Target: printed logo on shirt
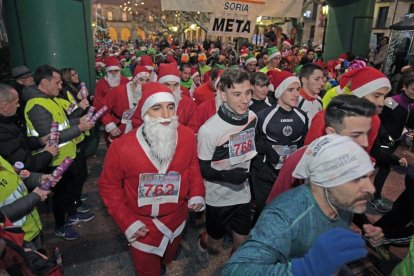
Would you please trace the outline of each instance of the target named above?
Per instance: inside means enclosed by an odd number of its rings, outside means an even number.
[[[281,119],[282,124],[284,122],[293,122],[293,119]]]
[[[292,135],[293,131],[292,127],[289,125],[285,126],[282,130],[282,132],[285,136],[289,136]]]

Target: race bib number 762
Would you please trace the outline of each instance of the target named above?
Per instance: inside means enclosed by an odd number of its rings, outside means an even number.
[[[150,173],[140,174],[138,189],[138,206],[141,207],[146,205],[168,203],[178,203],[180,188],[181,177],[179,173],[175,172],[170,172],[166,174],[154,174]]]

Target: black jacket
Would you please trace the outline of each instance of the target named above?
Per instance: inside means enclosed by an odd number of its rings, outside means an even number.
[[[45,169],[52,160],[53,156],[48,152],[41,152],[33,156],[30,151],[42,148],[43,146],[39,138],[37,137],[32,137],[28,138],[22,134],[18,126],[13,123],[10,117],[0,116],[0,155],[13,165],[15,162],[19,161],[23,162],[27,170],[35,172],[39,172]]]

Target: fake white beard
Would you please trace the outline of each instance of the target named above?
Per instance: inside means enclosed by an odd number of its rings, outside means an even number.
[[[120,83],[121,78],[121,74],[120,72],[114,75],[116,76],[111,75],[113,74],[108,73],[105,78],[106,78],[107,81],[110,87],[115,87],[119,85]]]
[[[180,86],[179,88],[173,91],[173,94],[175,97],[177,105],[177,109],[178,107],[178,105],[182,97],[181,92],[182,94]]]
[[[151,152],[155,160],[152,161],[158,162],[161,166],[169,164],[173,157],[175,152],[177,141],[178,133],[177,135],[178,121],[178,117],[174,116],[169,118],[159,118],[155,119],[150,117],[149,115],[145,115],[143,119],[144,119],[143,130],[150,147]],[[171,122],[167,126],[161,125],[165,122]]]
[[[142,84],[136,84],[135,82],[131,82],[130,85],[131,91],[132,89],[134,103],[138,103],[142,96]]]

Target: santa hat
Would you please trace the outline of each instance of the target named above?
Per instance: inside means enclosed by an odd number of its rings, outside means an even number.
[[[133,75],[133,80],[140,77],[150,77],[151,71],[144,66],[136,66]]]
[[[245,64],[247,64],[253,62],[257,62],[257,59],[252,55],[254,54],[248,54],[245,60]]]
[[[104,62],[106,66],[106,71],[115,70],[119,70],[121,69],[119,64],[119,60],[115,57],[113,56],[109,56],[111,57],[106,58],[105,62]]]
[[[281,51],[280,53],[279,49],[275,46],[272,47],[267,49],[268,59],[270,60],[278,56],[281,56]]]
[[[174,57],[173,55],[168,55],[166,59],[166,62],[169,63],[175,63],[176,65],[177,62]]]
[[[177,68],[176,63],[172,63],[168,64],[160,64],[158,76],[158,82],[160,83],[164,83],[169,81],[178,82],[178,84],[181,80],[180,73],[178,69]]]
[[[141,118],[143,118],[145,114],[150,108],[156,104],[164,102],[171,102],[175,104],[175,98],[173,94],[170,89],[166,86],[159,83],[151,82],[142,85],[142,94],[141,98],[138,103],[137,108],[137,112],[140,112]]]
[[[388,88],[388,92],[392,88],[389,79],[380,71],[374,68],[370,67],[365,67],[352,70],[342,75],[340,82],[340,88],[344,88],[351,81],[351,88],[352,94],[360,98],[370,94],[375,91],[381,88],[386,87]]]
[[[273,85],[274,89],[275,98],[279,98],[283,93],[291,84],[297,82],[300,86],[300,81],[298,77],[294,76],[292,73],[285,71],[281,71],[271,70],[267,72],[267,75],[269,79],[269,83]]]
[[[242,49],[240,51],[240,57],[244,57],[248,55],[248,51],[246,47],[242,47]]]
[[[207,57],[205,53],[202,53],[198,55],[198,61],[200,62],[207,61]]]
[[[224,70],[220,69],[219,70],[217,76],[215,80],[214,85],[215,89],[217,89],[217,87],[221,79],[221,75],[223,74]]]
[[[143,55],[142,57],[141,55],[140,64],[141,66],[145,66],[148,69],[153,71],[154,70],[152,57],[148,55]]]
[[[282,44],[283,44],[283,47],[284,45],[287,49],[291,49],[292,48],[292,44],[287,40],[284,40]]]
[[[199,70],[195,67],[192,67],[191,70],[191,79],[194,79],[195,77],[200,75],[200,74]]]
[[[338,58],[339,60],[343,61],[347,60],[347,54],[345,53],[341,53],[343,54],[340,54]]]
[[[101,59],[97,58],[95,60],[95,66],[98,67],[98,66],[105,67],[105,63],[102,62]]]
[[[123,56],[119,56],[119,60],[120,62],[125,61],[126,61],[126,58]]]

